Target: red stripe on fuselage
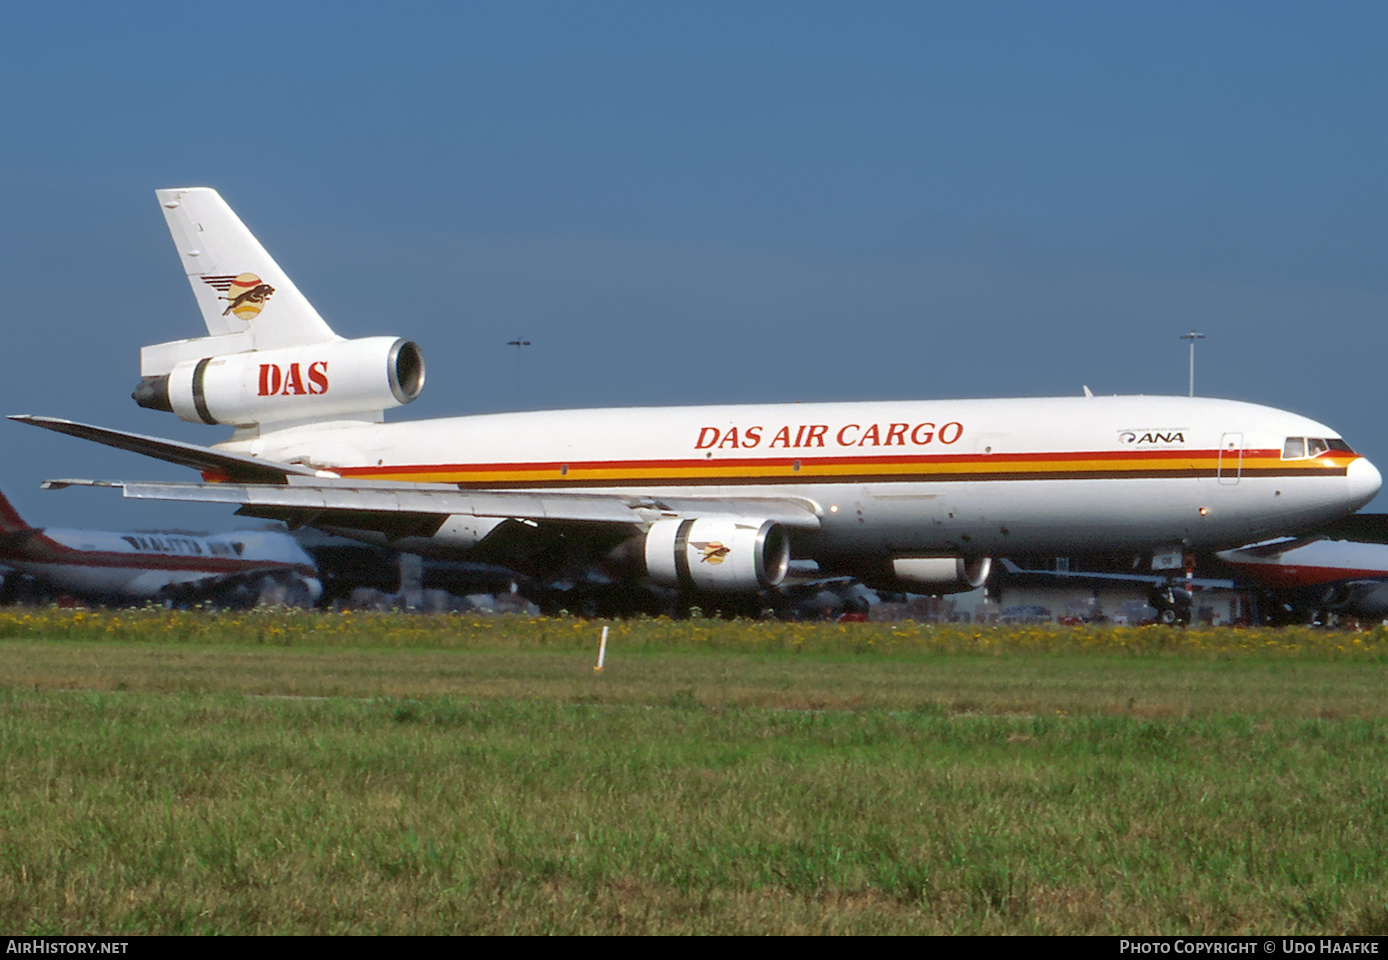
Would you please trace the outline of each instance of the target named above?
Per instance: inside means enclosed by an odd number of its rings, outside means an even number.
[[[302,564],[268,560],[223,559],[204,557],[183,557],[171,555],[147,555],[112,553],[93,551],[72,551],[69,555],[60,557],[47,557],[28,555],[16,556],[14,561],[22,563],[105,568],[162,570],[181,572],[198,572],[212,574],[229,574],[249,572],[255,570],[292,569],[308,573],[312,569]]]
[[[333,469],[340,474],[365,477],[406,472],[479,471],[527,471],[556,469],[565,464],[572,470],[653,469],[691,469],[699,467],[748,467],[789,466],[796,462],[806,466],[870,465],[986,462],[1105,461],[1170,461],[1219,459],[1220,450],[1124,451],[1031,453],[941,453],[833,455],[821,456],[779,452],[773,457],[730,457],[724,456],[669,459],[521,461],[367,466],[348,466]],[[1280,458],[1279,450],[1243,450],[1243,460]],[[1306,465],[1310,460],[1286,461]]]
[[[1320,458],[1281,461],[1279,450],[1243,450],[1238,458],[1216,450],[1176,450],[989,454],[985,453],[743,457],[620,460],[414,464],[338,467],[342,476],[406,480],[417,475],[467,488],[494,489],[660,486],[732,486],[802,484],[1109,479],[1200,478],[1223,474],[1249,477],[1346,476],[1348,464],[1359,456],[1324,455]],[[819,473],[816,468],[842,469],[847,466],[877,469],[863,474]],[[625,476],[583,476],[587,473],[623,471]],[[989,467],[976,472],[957,469],[969,463]],[[898,473],[880,472],[882,467],[915,467]],[[730,472],[741,469],[759,471],[742,477]],[[768,469],[787,470],[786,474],[766,475]]]
[[[26,528],[33,533],[16,544],[6,544],[0,540],[0,560],[53,565],[162,570],[185,572],[204,572],[212,574],[228,574],[260,569],[294,569],[304,571],[309,569],[306,565],[287,561],[173,554],[113,552],[81,549],[62,544],[34,528]]]

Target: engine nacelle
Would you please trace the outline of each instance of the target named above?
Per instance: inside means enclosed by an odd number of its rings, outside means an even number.
[[[784,579],[790,563],[790,538],[784,527],[772,520],[716,518],[663,519],[653,524],[646,536],[644,552],[648,576],[662,585],[711,592],[750,592],[776,586]]]
[[[267,423],[368,415],[377,416],[384,410],[411,402],[421,392],[426,375],[422,353],[414,342],[390,337],[372,337],[353,340],[334,340],[313,345],[244,352],[179,361],[166,376],[145,376],[133,395],[140,406],[174,412],[186,422],[248,426]]]
[[[991,558],[975,558],[971,560],[956,556],[896,558],[892,562],[892,570],[895,577],[907,585],[924,587],[928,593],[937,594],[965,592],[982,586],[991,570]]]

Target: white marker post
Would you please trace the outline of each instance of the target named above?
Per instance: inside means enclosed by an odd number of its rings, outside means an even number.
[[[604,671],[605,650],[609,631],[609,627],[605,625],[602,630],[598,660],[594,670],[595,673],[600,673]]]

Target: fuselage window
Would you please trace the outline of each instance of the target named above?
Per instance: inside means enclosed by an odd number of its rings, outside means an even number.
[[[1282,458],[1287,460],[1294,459],[1300,459],[1305,457],[1305,442],[1304,438],[1294,437],[1285,439],[1284,448]]]
[[[1307,438],[1307,457],[1314,457],[1327,452],[1330,448],[1328,443],[1325,439],[1315,438]]]

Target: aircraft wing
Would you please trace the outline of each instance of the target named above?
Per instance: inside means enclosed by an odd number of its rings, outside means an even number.
[[[1320,535],[1313,535],[1291,538],[1284,538],[1273,541],[1242,547],[1235,550],[1222,552],[1222,554],[1239,554],[1261,558],[1275,557],[1326,538]],[[1228,559],[1222,555],[1221,559]]]
[[[125,498],[235,504],[242,515],[283,520],[294,526],[307,524],[375,529],[396,537],[416,534],[455,515],[518,520],[636,525],[684,515],[739,518],[755,516],[798,529],[818,529],[819,520],[809,502],[792,499],[752,498],[728,499],[678,498],[673,499],[551,492],[538,494],[515,491],[463,491],[449,484],[391,483],[356,480],[309,479],[292,475],[282,484],[143,482],[76,480],[53,480],[43,483],[45,490],[76,486],[120,488]]]
[[[1009,574],[1076,580],[1106,580],[1157,585],[1162,585],[1173,581],[1181,585],[1188,585],[1206,589],[1234,589],[1237,585],[1233,580],[1223,579],[1191,578],[1180,576],[1174,578],[1156,574],[1120,573],[1109,573],[1028,569],[1023,568],[1010,559],[1000,557],[999,562]]]
[[[190,444],[47,417],[10,416],[17,421],[175,463],[226,478],[226,482],[207,483],[52,480],[43,483],[45,490],[74,486],[119,487],[126,498],[231,504],[243,515],[282,520],[295,527],[310,524],[378,530],[394,538],[435,530],[445,517],[456,515],[536,521],[634,525],[677,516],[745,518],[751,515],[797,529],[818,530],[819,520],[814,504],[797,498],[665,498],[572,492],[464,491],[451,484],[342,479],[307,466],[265,460]]]

